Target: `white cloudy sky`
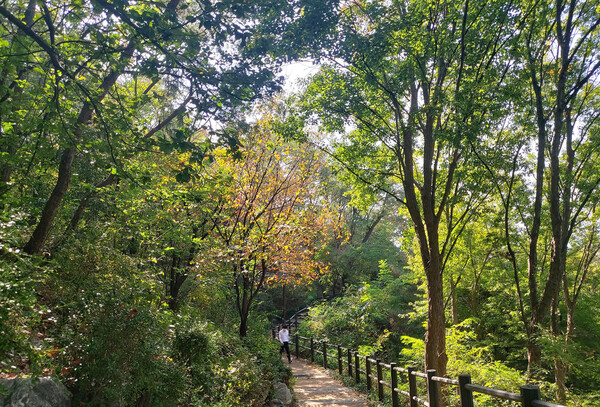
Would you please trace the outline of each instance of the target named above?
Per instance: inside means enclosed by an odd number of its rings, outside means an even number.
[[[291,63],[283,66],[280,75],[285,78],[284,89],[285,93],[292,93],[299,90],[298,81],[310,75],[314,74],[318,71],[319,67],[318,65],[314,65],[311,61],[300,61],[298,62]]]

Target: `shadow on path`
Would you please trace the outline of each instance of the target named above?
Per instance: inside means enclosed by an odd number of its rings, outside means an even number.
[[[294,387],[295,406],[299,407],[304,406],[329,406],[368,407],[369,405],[365,396],[352,389],[346,387],[342,384],[329,376],[324,369],[315,365],[310,365],[299,359],[294,359],[291,365],[293,375],[296,379]]]

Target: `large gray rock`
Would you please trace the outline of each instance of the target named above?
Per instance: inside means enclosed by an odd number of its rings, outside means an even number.
[[[275,393],[273,397],[273,402],[281,402],[285,406],[289,406],[292,404],[293,398],[291,393],[287,386],[283,383],[275,383],[274,386]]]
[[[70,394],[62,384],[58,383],[51,378],[46,377],[35,380],[28,378],[0,379],[0,407],[70,407],[71,403]]]

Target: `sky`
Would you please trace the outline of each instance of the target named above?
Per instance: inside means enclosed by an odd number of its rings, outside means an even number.
[[[310,75],[317,73],[319,66],[308,60],[286,64],[283,66],[280,75],[284,77],[284,84],[283,88],[286,94],[293,93],[298,91],[300,87],[298,81],[305,78]]]

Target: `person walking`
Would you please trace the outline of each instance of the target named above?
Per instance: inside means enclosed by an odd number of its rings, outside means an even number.
[[[288,361],[291,365],[291,357],[289,347],[289,332],[286,325],[283,325],[281,329],[278,334],[279,341],[280,341],[282,345],[280,349],[280,357],[285,349],[288,359]]]

